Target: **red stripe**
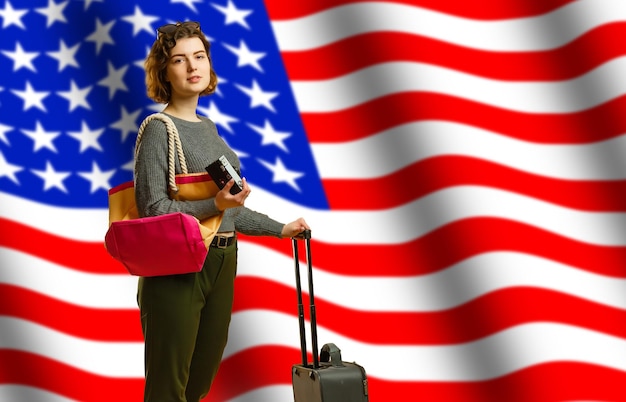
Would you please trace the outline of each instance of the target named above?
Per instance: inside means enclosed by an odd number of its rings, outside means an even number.
[[[384,63],[397,62],[414,62],[443,67],[477,76],[498,80],[523,81],[560,81],[574,78],[584,74],[611,60],[626,54],[626,45],[621,41],[615,41],[614,38],[626,36],[626,22],[616,22],[595,28],[569,43],[555,50],[525,52],[501,52],[477,50],[430,38],[407,33],[395,32],[375,32],[353,36],[321,47],[305,51],[282,52],[282,56],[291,80],[325,80],[352,73],[361,69]],[[336,63],[319,63],[318,60],[341,60]],[[353,49],[368,49],[354,53]],[[419,51],[407,52],[407,49],[419,49]]]
[[[26,289],[10,285],[0,284],[0,316],[7,316],[19,318],[30,321],[69,335],[96,341],[135,342],[143,342],[139,313],[137,309],[91,308],[72,304]]]
[[[28,226],[8,219],[0,218],[0,246],[20,251],[62,266],[84,272],[103,274],[128,274],[124,267],[113,259],[105,250],[104,241],[96,243],[92,242],[73,240],[54,235],[39,229]]]
[[[373,344],[442,344],[468,342],[517,325],[534,322],[555,322],[587,328],[626,339],[626,313],[622,310],[550,290],[525,287],[515,287],[495,291],[478,297],[463,305],[447,310],[435,312],[376,312],[355,310],[343,307],[318,296],[316,301],[320,324],[350,338]],[[143,342],[138,310],[96,309],[73,305],[32,291],[8,285],[0,285],[0,315],[21,318],[76,337],[98,341],[121,342]],[[262,309],[293,315],[296,324],[296,300],[294,288],[281,285],[265,279],[241,276],[236,279],[236,296],[233,312]],[[353,322],[374,322],[378,324],[363,333]]]
[[[330,244],[313,240],[316,251],[315,264],[320,269],[345,275],[368,276],[403,276],[424,274],[437,271],[476,255],[492,251],[514,251],[535,255],[600,274],[624,278],[623,262],[626,258],[626,247],[601,246],[584,243],[522,223],[496,218],[478,217],[456,221],[435,229],[423,236],[402,244],[373,244],[369,245],[349,244]],[[100,243],[78,242],[52,236],[26,226],[0,219],[0,246],[16,249],[43,259],[87,273],[128,275],[127,271],[108,255]],[[289,243],[282,240],[241,235],[241,239],[265,246],[290,257],[291,251]],[[385,254],[387,264],[383,267],[371,256]],[[335,255],[349,255],[351,262],[346,264],[336,260]],[[42,247],[32,247],[30,239],[37,238]],[[58,250],[72,250],[72,253],[58,253]],[[446,250],[445,254],[438,250]]]
[[[546,0],[538,1],[518,0],[496,1],[449,1],[443,2],[439,0],[387,0],[380,2],[393,3],[425,8],[451,15],[474,19],[493,20],[528,17],[546,13],[573,2],[575,0]],[[271,20],[277,21],[302,17],[339,6],[364,2],[360,0],[323,0],[294,2],[290,0],[265,0],[264,2]]]
[[[551,402],[559,400],[600,400],[613,401],[626,400],[626,373],[608,368],[573,362],[555,362],[530,367],[503,377],[481,382],[421,382],[387,381],[368,375],[369,394],[370,400],[400,401],[408,394],[430,401],[499,402],[505,400],[509,402]],[[93,375],[52,360],[29,353],[0,349],[0,384],[18,384],[47,390],[72,399],[91,402],[128,401],[142,400],[143,379],[110,378]],[[210,395],[203,401],[208,402],[225,401],[264,386],[291,384],[291,365],[299,363],[299,352],[295,349],[276,346],[250,349],[231,357],[223,362]],[[416,366],[427,362],[415,362]],[[383,372],[384,367],[374,369]],[[354,356],[349,356],[350,361],[354,360]]]
[[[626,380],[626,373],[604,367],[574,362],[555,362],[530,367],[505,376],[487,381],[471,382],[417,382],[381,380],[368,374],[369,401],[392,401],[419,400],[439,402],[463,401],[468,402],[549,402],[571,400],[620,401],[626,400],[626,388],[622,386]],[[291,385],[291,366],[299,363],[299,351],[281,347],[264,347],[246,351],[223,362],[215,384],[206,402],[217,402],[230,400],[249,391],[270,385]],[[385,367],[370,367],[364,366],[365,370],[375,370],[384,374]],[[343,355],[346,361],[353,361],[356,357]],[[414,362],[415,366],[429,364],[428,362]]]
[[[22,385],[40,389],[79,401],[100,402],[123,401],[139,401],[143,399],[143,379],[115,378],[99,376],[80,370],[60,362],[27,352],[0,349],[0,384]]]
[[[601,212],[626,212],[626,180],[562,180],[525,172],[488,161],[470,157],[447,155],[429,158],[407,166],[386,176],[364,180],[323,179],[323,183],[331,209],[336,211],[345,210],[381,210],[403,205],[434,192],[456,186],[468,185],[495,188],[527,196],[565,207],[579,210]],[[385,197],[354,197],[354,194],[367,194],[377,188],[395,189],[385,193]]]
[[[592,302],[581,298],[545,289],[526,287],[512,287],[488,293],[457,307],[437,312],[376,312],[345,308],[316,296],[316,310],[318,314],[318,325],[330,329],[335,333],[359,342],[381,345],[441,345],[471,342],[516,326],[538,322],[550,322],[576,326],[626,339],[626,311]],[[294,328],[297,328],[297,314],[295,289],[259,278],[239,277],[236,284],[235,312],[258,309],[266,309],[294,315]],[[463,285],[447,282],[449,288]],[[304,295],[304,304],[309,305],[308,297]],[[260,294],[257,289],[264,289]]]
[[[313,240],[311,245],[314,252],[313,263],[317,269],[343,275],[393,277],[421,275],[440,271],[469,258],[485,253],[496,251],[518,252],[550,260],[577,268],[591,273],[625,279],[624,262],[626,258],[626,247],[600,246],[581,242],[522,223],[498,218],[476,217],[456,221],[438,228],[421,237],[402,244],[385,245],[381,244],[331,244]],[[290,245],[277,239],[257,238],[255,242],[287,255],[291,255]],[[379,260],[384,257],[384,264]],[[413,224],[409,220],[405,224]]]
[[[554,362],[530,367],[512,374],[488,381],[474,382],[420,382],[382,381],[374,378],[370,379],[370,399],[374,401],[378,400],[391,401],[402,400],[403,395],[411,395],[422,400],[432,402],[545,402],[568,401],[626,401],[626,389],[623,385],[626,381],[626,373],[603,367],[574,362]],[[415,362],[417,366],[426,362]],[[497,355],[492,358],[498,359]]]
[[[310,143],[342,143],[362,139],[400,125],[418,121],[438,120],[458,123],[479,128],[508,137],[539,144],[581,144],[601,141],[619,136],[626,132],[626,118],[623,112],[626,107],[626,95],[617,97],[605,103],[581,112],[565,114],[537,113],[539,114],[517,112],[447,95],[421,92],[405,92],[384,96],[337,112],[321,113],[303,113],[302,117]]]
[[[269,385],[284,385],[291,384],[291,365],[298,362],[300,353],[297,349],[275,345],[247,349],[224,360],[221,365],[213,386],[207,398],[202,400],[206,402],[222,402]],[[294,345],[298,345],[296,338]]]

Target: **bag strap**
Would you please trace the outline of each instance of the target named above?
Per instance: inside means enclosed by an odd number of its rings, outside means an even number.
[[[162,121],[166,127],[168,138],[168,186],[173,195],[179,191],[175,180],[175,164],[176,156],[178,156],[182,173],[186,174],[188,173],[186,160],[182,148],[182,146],[178,132],[176,127],[172,120],[166,115],[162,113],[155,113],[146,117],[139,128],[135,146],[135,160],[136,160],[139,150],[140,143],[143,135],[143,131],[149,122],[156,119]]]

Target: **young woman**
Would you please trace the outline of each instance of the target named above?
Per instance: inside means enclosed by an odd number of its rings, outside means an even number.
[[[177,401],[196,402],[207,395],[218,369],[226,343],[232,310],[233,292],[237,261],[236,233],[291,238],[309,227],[302,217],[288,224],[279,223],[265,215],[246,208],[243,203],[251,192],[247,182],[243,180],[243,190],[235,195],[230,194],[232,181],[212,198],[198,201],[176,201],[169,198],[167,190],[167,135],[164,123],[155,119],[146,126],[135,165],[135,183],[136,201],[140,216],[152,216],[178,211],[203,219],[224,211],[224,216],[219,231],[220,245],[211,246],[201,273],[139,278],[138,300],[145,343],[145,401]],[[148,96],[156,102],[167,104],[163,112],[173,120],[179,132],[189,172],[205,172],[206,166],[224,154],[237,170],[240,164],[237,156],[218,135],[215,124],[210,119],[196,115],[199,97],[214,93],[218,79],[213,69],[209,52],[210,46],[198,23],[185,22],[162,26],[145,63]]]

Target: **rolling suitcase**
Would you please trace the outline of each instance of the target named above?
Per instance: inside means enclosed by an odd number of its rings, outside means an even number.
[[[297,238],[292,239],[295,269],[302,360],[302,364],[296,364],[292,366],[292,383],[295,402],[369,402],[367,377],[364,368],[358,364],[342,361],[340,349],[334,343],[326,343],[322,348],[318,359],[317,350],[317,328],[313,286],[310,240],[312,231],[306,230],[302,235],[305,241],[306,257],[308,268],[308,281],[310,305],[310,318],[313,361],[311,365],[308,364],[306,343],[304,309],[302,299],[298,246]]]

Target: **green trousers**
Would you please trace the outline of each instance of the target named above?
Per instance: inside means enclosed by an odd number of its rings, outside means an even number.
[[[227,341],[229,324],[231,319],[237,261],[237,243],[224,249],[211,247],[201,273],[154,277],[143,277],[139,279],[138,292],[138,301],[145,344],[145,383],[144,402],[197,402],[207,395],[218,370]]]

